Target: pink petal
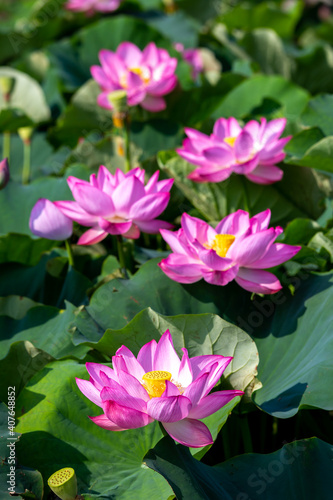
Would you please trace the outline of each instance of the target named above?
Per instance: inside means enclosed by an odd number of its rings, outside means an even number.
[[[121,370],[118,375],[119,382],[121,386],[126,388],[126,392],[131,396],[144,401],[149,401],[149,397],[148,393],[142,384],[137,378],[132,375]]]
[[[121,431],[126,429],[124,429],[119,427],[115,424],[109,420],[105,414],[104,414],[94,417],[88,417],[88,418],[101,428],[112,431]]]
[[[239,162],[244,162],[248,160],[252,152],[253,148],[253,139],[251,135],[247,132],[246,131],[242,131],[238,136],[235,142],[234,148],[236,157]]]
[[[240,134],[242,130],[238,122],[234,117],[231,117],[227,119],[229,131],[228,132],[228,136],[232,137],[236,137]]]
[[[220,271],[202,270],[202,276],[205,281],[211,284],[219,286],[225,286],[235,278],[237,274],[239,265],[234,265],[228,269],[224,271]]]
[[[260,184],[271,184],[277,182],[281,180],[283,176],[283,171],[279,168],[275,166],[267,166],[259,165],[251,172],[245,176],[251,181]]]
[[[90,69],[92,76],[97,82],[104,90],[110,88],[110,81],[108,77],[106,75],[103,69],[99,66],[92,66]]]
[[[159,61],[159,57],[158,50],[154,42],[150,42],[145,48],[142,53],[142,59],[141,64],[146,65],[153,67],[157,65]]]
[[[64,240],[72,236],[73,226],[72,220],[62,213],[62,211],[52,202],[41,197],[34,206],[31,212],[29,222],[29,227],[32,233],[40,237],[52,240]]]
[[[286,143],[288,143],[292,137],[293,136],[290,136],[274,141],[273,142],[263,148],[260,152],[260,162],[263,161],[267,161],[271,159],[276,155],[280,153],[284,147]]]
[[[126,408],[112,401],[106,401],[104,404],[104,411],[107,417],[119,427],[123,429],[128,429],[139,428],[147,425],[154,420],[147,414],[132,408]]]
[[[183,394],[186,397],[190,400],[192,404],[192,408],[196,408],[195,407],[204,395],[207,384],[207,381],[209,376],[209,372],[204,372],[195,379],[185,390]]]
[[[90,214],[98,216],[106,216],[114,214],[114,204],[109,196],[99,189],[91,186],[87,186],[80,183],[76,183],[72,188],[72,192],[74,197],[77,202],[84,210]]]
[[[141,221],[142,220],[138,221],[136,219],[136,223],[140,230],[146,233],[153,234],[154,234],[158,233],[160,229],[171,229],[174,227],[171,223],[161,220]]]
[[[210,182],[214,183],[221,182],[225,180],[230,177],[233,172],[232,168],[225,167],[216,169],[210,171],[204,167],[197,169],[188,175],[187,177],[191,180],[195,182]]]
[[[188,284],[196,282],[202,279],[202,274],[200,266],[194,267],[196,266],[192,266],[191,269],[182,270],[181,266],[177,266],[173,265],[167,259],[163,259],[158,265],[167,276],[171,279],[179,283]],[[191,274],[188,272],[191,271]]]
[[[269,272],[260,270],[241,268],[238,273],[238,276],[234,279],[241,287],[248,291],[256,293],[271,294],[278,292],[282,287],[279,281],[276,276]]]
[[[259,153],[255,154],[246,161],[245,161],[241,163],[240,162],[236,163],[235,164],[233,168],[234,172],[239,174],[241,175],[245,175],[254,170],[258,164],[259,160]]]
[[[170,247],[173,252],[176,253],[184,255],[188,255],[190,253],[190,249],[188,244],[186,244],[180,236],[184,232],[181,230],[173,232],[168,230],[161,229],[160,232],[163,238]]]
[[[126,41],[121,43],[118,47],[116,51],[117,56],[125,63],[128,68],[135,68],[140,67],[142,57],[142,53],[138,47],[130,42]]]
[[[185,128],[184,130],[186,134],[191,141],[192,142],[194,142],[194,146],[197,150],[198,148],[198,144],[200,144],[199,149],[200,150],[211,147],[212,145],[212,141],[210,137],[203,133],[194,129],[189,128]]]
[[[101,407],[102,407],[102,401],[100,395],[100,391],[89,381],[77,378],[76,377],[76,382],[81,392],[90,400],[95,404]]]
[[[168,78],[158,81],[149,83],[149,84],[146,89],[148,94],[152,96],[162,96],[169,93],[176,87],[177,83],[177,77],[173,75]]]
[[[219,391],[211,394],[201,399],[197,405],[192,407],[189,413],[189,418],[200,419],[204,418],[214,413],[227,404],[233,399],[237,396],[241,396],[245,393],[243,391],[233,390],[228,390],[224,391]]]
[[[166,108],[166,104],[165,99],[159,96],[146,95],[146,96],[142,102],[140,102],[141,107],[142,107],[147,110],[153,112],[158,112],[163,110]]]
[[[245,131],[249,133],[252,137],[255,141],[256,140],[259,134],[260,129],[260,125],[257,121],[253,120],[251,120],[244,126],[243,131]]]
[[[197,448],[213,444],[213,439],[207,426],[203,423],[198,420],[186,418],[177,422],[169,423],[163,422],[163,426],[169,435],[176,441],[186,446],[191,447]]]
[[[106,109],[113,109],[113,107],[110,102],[108,97],[110,92],[111,91],[106,91],[108,92],[103,92],[97,96],[97,104],[101,107],[105,108]]]
[[[133,223],[131,227],[127,232],[123,233],[123,237],[127,238],[128,239],[138,239],[140,236],[140,229]]]
[[[119,364],[118,363],[120,357],[123,361],[125,366],[125,370],[122,364],[120,368],[128,373],[132,374],[136,379],[141,380],[145,372],[141,365],[131,351],[124,345],[118,349],[115,356],[113,356],[112,360],[114,368],[117,372]]]
[[[232,234],[236,236],[243,234],[247,232],[249,228],[249,214],[242,210],[237,210],[237,211],[227,216],[217,225],[215,229],[217,234]]]
[[[104,192],[110,196],[112,196],[114,190],[116,186],[115,178],[114,177],[111,173],[105,166],[101,165],[99,168],[97,177],[98,187]]]
[[[157,370],[167,371],[171,373],[174,378],[176,378],[178,374],[180,366],[180,360],[173,346],[172,338],[169,330],[166,330],[164,334],[161,337],[157,345],[155,355],[153,366],[154,366],[154,371]]]
[[[164,211],[168,204],[170,197],[170,193],[166,192],[162,192],[160,193],[155,193],[146,195],[133,204],[130,210],[129,217],[135,221],[148,221],[154,219],[160,215]]]
[[[99,52],[99,58],[101,62],[104,71],[108,78],[114,83],[118,83],[124,73],[126,73],[126,67],[124,63],[118,55],[106,49],[104,49]]]
[[[277,236],[277,231],[273,227],[263,231],[236,239],[228,251],[228,257],[238,264],[240,266],[248,267],[253,263],[262,258],[276,238]]]
[[[221,367],[224,372],[225,369],[233,359],[232,357],[226,357],[219,355],[201,355],[203,356],[198,356],[190,358],[190,362],[192,367],[193,375],[193,379],[196,379],[204,373],[211,371],[213,366],[217,363],[217,366]],[[215,366],[214,370],[217,368]]]
[[[136,397],[131,396],[125,388],[117,382],[113,380],[109,379],[109,385],[103,388],[101,392],[101,398],[103,402],[110,401],[114,402],[126,408],[130,408],[139,411],[146,412],[147,404],[146,405],[147,398],[143,399]],[[149,401],[149,395],[148,398]]]
[[[189,242],[193,243],[196,239],[201,245],[205,245],[208,241],[213,241],[216,235],[216,231],[208,224],[202,220],[195,217],[190,216],[186,213],[183,213],[181,220],[181,224],[185,235]]]
[[[131,176],[124,179],[115,189],[113,193],[112,198],[115,208],[117,215],[124,218],[128,217],[132,207],[134,204],[146,195],[144,187],[141,181],[135,176]]]
[[[253,233],[267,229],[270,221],[271,216],[271,212],[270,209],[266,209],[265,211],[261,212],[254,216],[250,219],[251,232]]]
[[[186,348],[182,348],[183,354],[180,365],[179,372],[177,377],[177,381],[184,387],[186,387],[191,384],[192,380],[193,380],[192,369],[189,359],[188,352]]]
[[[107,220],[100,218],[99,221],[99,225],[102,229],[104,231],[112,235],[116,235],[128,233],[127,232],[131,229],[132,225],[132,221],[116,222],[110,222]]]
[[[262,258],[255,261],[251,266],[252,269],[263,269],[273,267],[281,264],[292,258],[296,254],[301,250],[302,246],[294,246],[278,243],[271,246],[267,252]]]
[[[221,257],[217,255],[217,253],[213,250],[203,250],[198,253],[200,259],[210,270],[219,271],[225,271],[233,265],[233,260],[225,257]]]
[[[224,118],[220,118],[215,122],[213,130],[213,135],[218,139],[222,140],[229,135],[229,128],[228,121]]]
[[[155,355],[157,344],[156,340],[153,339],[153,340],[144,345],[140,350],[138,354],[137,359],[140,364],[143,368],[145,373],[152,371],[153,371],[153,362]]]
[[[74,220],[80,224],[86,226],[90,226],[94,225],[98,221],[98,217],[90,214],[85,211],[77,202],[71,201],[58,201],[53,204],[58,207],[64,215],[73,220]]]
[[[108,234],[108,233],[103,230],[99,228],[93,228],[88,230],[80,236],[80,237],[77,244],[80,245],[92,245],[98,243],[104,239],[105,239]]]
[[[104,385],[100,377],[100,372],[103,371],[108,377],[112,379],[117,380],[116,374],[115,373],[113,369],[105,365],[99,364],[101,363],[97,363],[87,362],[86,365],[87,370],[90,376],[94,381],[96,384],[97,388],[102,389]]]
[[[182,419],[186,417],[191,407],[191,403],[190,400],[183,396],[179,395],[178,396],[162,397],[155,397],[150,400],[147,404],[147,411],[150,417],[156,420],[163,422],[175,422]]]
[[[260,140],[262,144],[266,144],[269,142],[276,140],[282,133],[286,125],[286,119],[284,118],[277,118],[279,119],[275,119],[268,123],[266,125],[263,129],[262,134]]]
[[[232,150],[229,146],[225,145],[226,146],[222,145],[218,147],[211,147],[204,150],[203,153],[204,157],[209,161],[220,166],[228,166],[235,163],[235,159],[234,154]]]

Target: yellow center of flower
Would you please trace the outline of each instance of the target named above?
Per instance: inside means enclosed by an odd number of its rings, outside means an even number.
[[[232,147],[234,147],[235,142],[237,138],[238,137],[234,137],[230,136],[231,137],[226,137],[224,138],[224,142],[225,142]]]
[[[145,84],[148,84],[150,80],[149,77],[145,76],[143,71],[142,68],[138,67],[132,67],[134,68],[130,68],[127,70],[138,75]],[[127,73],[121,76],[120,81],[121,86],[126,89],[127,87],[128,89],[127,80]]]
[[[144,374],[142,378],[143,378],[144,384],[143,384],[148,393],[150,398],[157,397],[161,396],[165,390],[166,386],[166,380],[171,380],[171,373],[166,371],[152,371]]]
[[[204,244],[205,248],[214,250],[217,254],[218,256],[222,257],[226,257],[226,255],[230,247],[233,243],[235,241],[235,237],[234,235],[226,234],[217,234],[214,239],[213,242]]]

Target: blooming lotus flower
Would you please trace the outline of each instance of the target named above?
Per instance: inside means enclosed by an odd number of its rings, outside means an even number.
[[[108,109],[113,109],[109,99],[109,94],[116,90],[125,89],[127,92],[127,101],[129,106],[139,105],[147,110],[155,112],[165,109],[166,105],[164,98],[162,96],[171,92],[177,84],[177,79],[174,73],[177,65],[177,59],[171,58],[166,50],[157,48],[153,42],[149,43],[146,48],[142,51],[136,46],[129,42],[123,42],[118,47],[115,53],[108,50],[100,50],[99,57],[102,67],[98,66],[91,66],[91,72],[93,77],[98,83],[103,91],[98,97],[97,103],[101,106]]]
[[[186,62],[192,67],[192,77],[195,81],[199,74],[203,72],[204,68],[200,50],[195,48],[185,49],[183,44],[177,42],[174,44],[174,48],[181,53],[184,60]]]
[[[122,346],[112,358],[113,369],[97,363],[86,363],[91,380],[76,379],[78,387],[85,396],[103,409],[103,414],[95,417],[89,417],[94,423],[107,430],[116,431],[143,427],[155,420],[160,422],[171,437],[185,446],[200,447],[214,443],[208,427],[199,420],[214,413],[228,403],[236,396],[240,396],[244,392],[237,390],[220,391],[209,394],[232,359],[221,355],[205,355],[189,358],[187,349],[183,348],[183,355],[181,361],[175,351],[169,329],[161,337],[158,343],[154,340],[144,345],[140,350],[137,359],[127,347]]]
[[[86,12],[89,16],[95,12],[112,12],[118,8],[122,0],[69,0],[65,6],[69,10],[82,12]]]
[[[89,182],[70,176],[67,180],[75,201],[58,201],[54,203],[66,216],[84,226],[92,227],[80,237],[78,244],[89,245],[102,241],[108,234],[115,235],[122,235],[127,238],[135,239],[140,236],[140,230],[149,233],[157,233],[160,228],[169,228],[173,226],[167,222],[156,219],[167,206],[170,196],[169,192],[173,183],[173,179],[169,179],[158,182],[159,172],[155,172],[145,187],[144,183],[145,171],[139,168],[133,169],[125,174],[118,168],[113,176],[106,167],[100,166],[97,176],[92,174]]]
[[[73,227],[72,221],[61,212],[54,203],[47,199],[41,197],[37,202],[32,209],[29,222],[30,231],[37,236],[52,240],[64,240],[68,238],[72,235]]]
[[[178,154],[187,161],[199,166],[188,177],[196,182],[219,182],[228,178],[233,172],[244,175],[253,182],[260,184],[270,184],[280,180],[283,175],[283,171],[275,165],[285,159],[285,154],[282,150],[291,137],[279,138],[285,127],[287,120],[283,118],[275,119],[268,123],[265,118],[261,118],[261,124],[253,120],[247,123],[242,129],[235,118],[220,118],[215,122],[213,133],[209,136],[190,128],[185,129],[188,138],[183,141],[183,147],[177,150]]]
[[[250,218],[247,212],[240,210],[226,217],[213,229],[210,225],[199,219],[183,214],[181,221],[181,229],[175,232],[160,230],[162,236],[174,252],[160,262],[159,266],[168,277],[180,283],[193,283],[203,278],[207,283],[223,286],[234,280],[242,287],[251,292],[267,294],[272,294],[278,292],[282,287],[275,275],[262,269],[272,267],[281,264],[294,256],[302,247],[273,242],[283,231],[282,227],[268,228],[271,214],[269,209]]]

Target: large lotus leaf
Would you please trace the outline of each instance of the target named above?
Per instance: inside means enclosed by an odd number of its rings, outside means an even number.
[[[329,136],[322,139],[318,142],[305,151],[303,157],[294,157],[294,156],[287,160],[287,163],[292,164],[301,165],[301,166],[314,168],[323,171],[327,171],[331,173],[333,172],[333,136]]]
[[[310,46],[300,51],[294,59],[293,72],[292,77],[295,82],[306,89],[313,94],[323,93],[333,93],[333,48],[328,44],[321,43]]]
[[[15,498],[27,499],[28,500],[42,500],[44,490],[43,479],[39,471],[25,467],[15,467],[15,478],[14,485],[10,491],[15,492]],[[12,486],[8,482],[10,478],[9,475],[11,471],[10,468],[14,466],[6,463],[1,466],[0,471],[0,492],[1,498],[8,500],[13,497],[9,493],[8,487]]]
[[[42,89],[38,83],[29,76],[22,72],[8,67],[0,67],[0,77],[12,77],[15,81],[14,87],[11,95],[10,102],[10,106],[21,110],[34,122],[36,123],[48,121],[50,117],[50,111],[45,99]],[[9,106],[5,103],[2,93],[0,93],[0,110]]]
[[[317,96],[310,100],[307,107],[301,117],[302,122],[307,126],[318,127],[322,130],[325,135],[333,135],[333,96],[329,94],[323,94],[318,96]]]
[[[295,414],[301,407],[314,407],[329,410],[333,410],[333,400],[331,388],[333,383],[333,370],[331,360],[331,354],[333,347],[332,314],[331,306],[333,298],[333,273],[310,275],[304,272],[300,275],[289,280],[297,291],[292,298],[285,291],[276,296],[276,309],[271,301],[265,299],[261,301],[256,300],[254,310],[239,317],[241,325],[255,337],[261,362],[258,368],[258,374],[263,386],[254,396],[255,402],[266,412],[281,418],[286,418]]]
[[[226,13],[221,15],[219,19],[228,26],[229,29],[239,28],[245,31],[251,31],[257,28],[269,28],[273,30],[280,36],[284,38],[290,36],[303,10],[303,2],[298,0],[286,9],[282,9],[276,2],[252,2],[246,1],[234,6],[232,3]]]
[[[147,18],[147,24],[163,35],[164,37],[169,39],[173,42],[181,43],[186,47],[192,48],[198,46],[198,33],[200,25],[192,19],[185,15],[185,13],[179,10],[172,14],[166,15],[167,14],[154,15]]]
[[[5,403],[0,402],[0,456],[1,462],[4,462],[6,458],[9,458],[10,450],[7,445],[9,441],[19,440],[20,434],[10,429],[8,424],[12,422],[13,415],[9,415],[9,411],[14,411],[7,407]],[[6,386],[6,393],[3,399],[8,402],[8,397],[15,398],[15,392],[17,391],[13,390],[13,386]],[[13,401],[13,399],[10,400]],[[12,426],[15,427],[15,425]]]
[[[29,219],[32,208],[39,198],[47,198],[52,201],[64,199],[72,199],[71,193],[68,187],[66,179],[70,174],[82,178],[87,178],[88,174],[88,169],[77,166],[67,170],[64,178],[47,177],[36,180],[30,184],[24,185],[10,181],[6,187],[0,193],[0,209],[1,213],[0,228],[0,235],[4,235],[11,232],[25,234],[31,236],[31,232],[29,228]]]
[[[333,450],[331,445],[316,438],[307,439],[286,444],[283,448],[273,453],[265,455],[257,454],[248,454],[236,457],[217,466],[211,467],[195,460],[184,446],[176,445],[169,437],[164,437],[144,458],[144,463],[163,476],[170,484],[178,500],[250,500],[259,500],[263,498],[271,500],[281,500],[281,498],[300,498],[307,500],[318,498],[325,500],[330,500],[333,483],[331,471],[331,465],[333,458]],[[325,477],[325,481],[320,479]]]
[[[325,196],[320,179],[316,178],[312,171],[308,169],[286,167],[283,181],[272,185],[264,186],[250,182],[243,176],[234,174],[224,182],[218,183],[196,183],[187,179],[187,175],[194,170],[195,166],[190,164],[174,153],[161,151],[158,156],[159,165],[169,176],[174,178],[177,186],[204,217],[211,221],[219,221],[228,214],[240,209],[250,210],[253,215],[270,207],[272,213],[271,224],[284,224],[296,217],[303,217],[318,218],[324,209],[323,200]]]
[[[4,236],[0,236],[0,263],[16,262],[30,266],[36,265],[40,259],[41,254],[50,250],[59,242],[42,238],[34,239],[27,235],[10,233]]]
[[[214,112],[213,116],[216,118],[233,116],[239,119],[249,115],[253,109],[261,105],[264,98],[268,98],[276,100],[284,107],[284,115],[288,121],[295,121],[300,115],[303,112],[309,98],[309,94],[303,89],[280,76],[255,75],[239,85],[233,90],[229,92]]]
[[[154,446],[162,436],[159,426],[153,423],[143,428],[119,432],[113,432],[102,429],[89,420],[88,416],[101,414],[101,410],[87,399],[79,390],[75,382],[75,377],[88,379],[86,368],[73,361],[58,361],[48,365],[33,378],[17,399],[16,409],[19,420],[16,430],[23,434],[17,449],[18,460],[24,464],[24,458],[29,457],[29,465],[40,470],[45,481],[52,473],[66,466],[74,467],[78,480],[78,488],[81,494],[87,493],[96,496],[125,500],[153,498],[157,500],[165,500],[170,496],[171,490],[167,482],[152,471],[142,465],[142,459],[149,449]]]

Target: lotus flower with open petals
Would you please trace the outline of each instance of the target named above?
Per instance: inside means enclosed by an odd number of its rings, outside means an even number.
[[[193,283],[203,278],[207,283],[223,286],[234,280],[246,290],[257,293],[272,294],[278,292],[282,287],[275,275],[263,269],[276,266],[290,259],[299,251],[301,247],[274,242],[277,237],[284,230],[280,227],[268,228],[271,214],[269,209],[250,218],[247,212],[239,210],[223,219],[214,230],[208,223],[184,213],[181,220],[181,229],[175,232],[161,230],[162,237],[169,245],[173,252],[167,258],[162,260],[159,265],[167,276],[180,283]]]
[[[280,138],[287,121],[283,118],[275,119],[268,123],[262,117],[261,124],[254,120],[247,123],[242,129],[235,118],[220,118],[215,123],[213,133],[209,136],[190,128],[185,129],[188,138],[183,141],[183,147],[177,149],[177,153],[188,162],[199,166],[188,177],[196,182],[219,182],[225,180],[233,173],[245,175],[252,182],[260,184],[271,184],[282,179],[283,171],[275,165],[282,161],[286,156],[282,149],[292,136]]]
[[[205,355],[189,358],[187,349],[183,348],[183,355],[181,361],[174,349],[170,333],[167,329],[158,342],[154,340],[144,345],[140,350],[136,358],[128,348],[122,346],[112,358],[113,369],[97,363],[87,363],[90,380],[77,379],[78,387],[85,396],[104,410],[100,416],[90,418],[94,423],[107,430],[118,431],[142,427],[156,420],[160,422],[171,437],[183,445],[193,447],[201,447],[214,443],[208,427],[199,420],[214,413],[228,403],[236,396],[241,396],[244,392],[237,390],[229,390],[219,391],[209,394],[232,359],[221,355]]]
[[[115,10],[120,6],[121,0],[69,0],[65,6],[69,10],[80,12],[86,12],[89,16],[95,12],[111,12]]]
[[[164,49],[157,48],[153,42],[149,43],[143,51],[131,42],[123,42],[118,47],[115,53],[105,49],[99,52],[99,57],[102,67],[98,66],[92,66],[91,71],[93,78],[97,81],[103,91],[99,96],[97,101],[100,106],[109,109],[113,109],[110,100],[110,94],[115,91],[124,89],[127,93],[127,102],[129,106],[139,105],[149,111],[156,112],[163,110],[166,106],[165,100],[162,96],[171,92],[175,87],[177,83],[177,78],[174,73],[177,65],[177,59],[169,56],[168,52]]]
[[[92,227],[80,237],[78,244],[89,245],[102,241],[108,234],[115,235],[122,235],[127,238],[135,239],[140,236],[140,230],[149,233],[157,233],[159,229],[173,227],[167,222],[156,219],[166,207],[169,201],[173,179],[158,181],[159,171],[155,172],[146,185],[144,184],[145,176],[145,171],[139,168],[135,168],[125,174],[118,168],[113,176],[105,166],[100,166],[97,176],[92,174],[89,182],[71,176],[67,180],[75,201],[58,201],[54,203],[66,216],[84,226]]]

